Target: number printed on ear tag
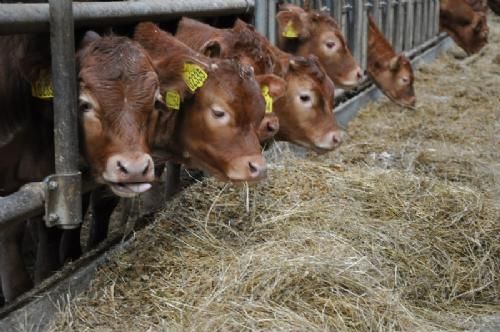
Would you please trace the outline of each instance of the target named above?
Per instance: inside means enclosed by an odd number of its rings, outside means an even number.
[[[178,92],[176,91],[167,91],[165,94],[165,103],[166,105],[169,109],[178,110],[180,109],[180,96]]]
[[[53,90],[52,83],[49,75],[41,75],[38,79],[37,81],[32,84],[32,96],[40,99],[47,100],[53,98],[54,93]]]
[[[263,85],[261,89],[266,105],[265,112],[266,114],[274,112],[273,111],[273,100],[269,93],[269,88],[267,85]]]
[[[193,93],[199,88],[203,86],[205,82],[209,75],[198,65],[194,64],[184,63],[183,77],[186,84]]]
[[[283,32],[282,35],[287,38],[298,38],[298,33],[295,29],[291,20],[290,20],[285,27]]]

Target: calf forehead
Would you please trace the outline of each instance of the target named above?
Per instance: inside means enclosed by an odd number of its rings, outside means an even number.
[[[150,60],[143,49],[135,43],[126,39],[111,40],[111,38],[103,38],[103,40],[90,45],[88,50],[80,56],[80,77],[83,89],[91,93],[98,102],[101,108],[111,107],[116,109],[139,108],[151,102],[157,87],[158,81]]]

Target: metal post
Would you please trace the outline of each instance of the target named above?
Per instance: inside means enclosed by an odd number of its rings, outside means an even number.
[[[416,4],[415,8],[414,23],[414,46],[418,46],[421,42],[421,35],[422,15],[422,0],[415,0]]]
[[[367,65],[368,49],[368,13],[372,6],[368,1],[363,1],[361,5],[362,5],[363,10],[362,15],[362,23],[361,34],[362,32],[361,41],[361,59],[359,63],[359,64],[362,69],[366,69]]]
[[[373,2],[372,15],[378,27],[381,27],[382,20],[381,19],[381,5],[380,0],[373,0]]]
[[[276,0],[269,0],[268,7],[268,31],[267,35],[269,40],[271,44],[276,45],[277,38],[276,33],[277,33],[276,24]]]
[[[69,229],[77,227],[81,222],[81,176],[78,170],[79,157],[78,138],[77,94],[76,90],[75,69],[74,31],[72,1],[64,0],[50,0],[50,39],[52,59],[52,79],[54,90],[53,106],[54,110],[54,133],[55,165],[56,175],[49,180],[48,191],[57,192],[55,200],[47,199],[46,223],[50,226],[58,226]]]
[[[393,39],[394,19],[394,0],[386,0],[386,13],[384,30],[384,34],[387,40],[392,44],[393,44]]]
[[[41,181],[36,183],[32,183],[22,186],[17,192],[5,197],[0,197],[0,233],[15,221],[24,220],[34,216],[39,215],[43,212],[43,208],[45,192],[45,184]]]
[[[422,31],[422,42],[428,39],[429,26],[428,22],[429,14],[428,8],[429,10],[429,0],[421,0],[423,1],[422,8]]]
[[[353,14],[352,27],[351,50],[355,58],[359,64],[363,63],[363,56],[362,52],[363,44],[363,17],[365,12],[363,0],[353,0]]]
[[[342,0],[332,0],[333,2],[332,6],[333,12],[333,16],[335,20],[340,27],[342,27],[343,6],[344,6],[343,2],[345,2]]]
[[[438,35],[440,32],[439,24],[440,16],[440,1],[438,0],[434,0],[434,13],[435,11],[434,20],[434,35]]]
[[[394,43],[393,43],[395,51],[398,53],[402,51],[403,49],[403,38],[405,25],[404,24],[405,18],[404,13],[405,13],[403,5],[402,0],[397,0],[395,6],[395,22]]]
[[[269,37],[267,34],[268,30],[267,21],[268,23],[267,6],[267,1],[265,0],[255,0],[255,26],[257,31],[263,35],[267,37]]]
[[[405,5],[406,5],[405,18],[405,22],[404,43],[404,49],[405,51],[410,50],[413,46],[413,31],[414,27],[413,23],[414,13],[413,8],[414,10],[414,1],[412,0],[406,0]]]

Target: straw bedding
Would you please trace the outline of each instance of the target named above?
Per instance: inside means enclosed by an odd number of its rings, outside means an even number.
[[[402,110],[384,100],[367,106],[348,128],[349,140],[335,152],[321,156],[297,157],[285,148],[272,152],[279,157],[271,164],[268,179],[254,186],[235,187],[207,179],[192,186],[179,195],[158,214],[156,222],[136,234],[133,244],[118,254],[98,272],[89,291],[73,300],[52,322],[50,330],[238,330],[385,330],[416,331],[476,329],[480,318],[500,313],[500,163],[500,63],[500,18],[490,16],[491,42],[479,55],[465,58],[459,49],[452,49],[435,62],[418,70],[416,88],[419,99],[417,111]]]

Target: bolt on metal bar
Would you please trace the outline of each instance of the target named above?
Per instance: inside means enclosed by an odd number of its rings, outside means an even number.
[[[136,0],[138,1],[98,2],[77,2],[73,3],[74,13],[74,21],[76,26],[98,26],[129,23],[147,20],[161,20],[183,16],[233,15],[251,12],[255,5],[255,0],[188,0],[176,1],[154,0]],[[0,34],[37,32],[49,30],[49,5],[45,3],[27,3],[25,4],[0,4]]]
[[[47,215],[52,214],[58,217],[56,224],[64,228],[75,228],[81,223],[81,176],[78,169],[79,157],[76,79],[75,70],[74,30],[72,1],[64,0],[50,0],[50,38],[52,61],[52,78],[54,89],[54,98],[53,102],[54,114],[54,133],[55,165],[56,175],[65,175],[65,179],[73,178],[68,181],[60,180],[57,198],[54,211],[46,211]]]

